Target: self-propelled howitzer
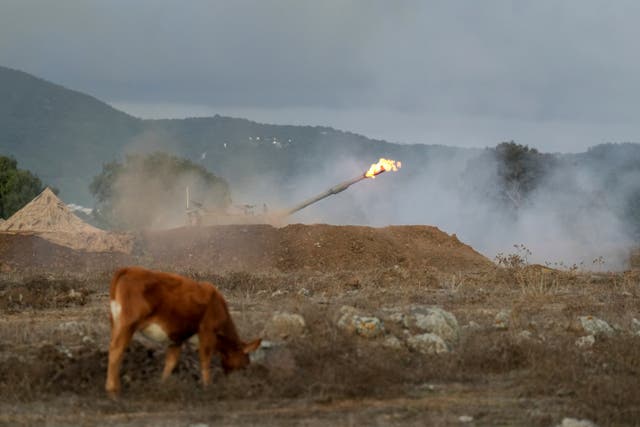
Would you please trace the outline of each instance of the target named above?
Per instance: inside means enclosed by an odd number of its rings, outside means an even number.
[[[324,192],[314,197],[308,199],[300,203],[294,207],[283,212],[283,216],[289,216],[303,209],[308,206],[321,200],[325,198],[339,193],[345,190],[352,185],[358,182],[367,178],[364,174],[349,180],[343,182],[337,185],[330,188]]]

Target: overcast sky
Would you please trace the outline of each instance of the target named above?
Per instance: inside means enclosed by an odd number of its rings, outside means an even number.
[[[547,151],[579,151],[603,142],[640,141],[640,2],[617,0],[455,1],[239,0],[219,1],[41,0],[0,0],[0,65],[20,69],[68,87],[86,92],[140,117],[178,117],[223,114],[274,123],[327,125],[397,142],[485,147],[509,139]]]

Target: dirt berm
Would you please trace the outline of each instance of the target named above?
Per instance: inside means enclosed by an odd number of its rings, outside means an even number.
[[[182,228],[164,231],[146,232],[136,237],[136,248],[131,255],[119,253],[87,253],[56,245],[34,236],[0,235],[0,269],[8,272],[26,268],[35,269],[61,270],[106,271],[126,264],[139,264],[154,268],[189,270],[220,273],[227,271],[263,272],[274,271],[288,272],[301,270],[326,272],[346,270],[357,271],[398,266],[409,269],[435,269],[442,272],[463,272],[484,269],[492,265],[491,261],[457,239],[455,235],[449,235],[432,226],[392,226],[381,228],[357,226],[307,225],[296,224],[280,228],[264,225],[241,225]]]

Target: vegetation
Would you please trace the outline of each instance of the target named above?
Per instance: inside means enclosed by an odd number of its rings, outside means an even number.
[[[225,209],[231,202],[230,191],[227,182],[210,172],[202,166],[185,159],[162,152],[156,152],[148,155],[128,155],[122,163],[116,161],[105,164],[101,173],[95,177],[90,185],[90,190],[97,200],[95,214],[99,220],[114,228],[131,229],[141,229],[154,225],[161,226],[171,222],[183,220],[184,212],[185,189],[188,187],[197,200],[208,208],[217,209]]]
[[[0,218],[8,218],[25,205],[41,192],[45,189],[40,179],[29,171],[21,169],[18,169],[16,160],[10,157],[0,156]]]
[[[493,148],[487,148],[483,153],[469,161],[465,175],[465,181],[472,186],[474,191],[496,202],[508,210],[518,210],[527,204],[530,195],[545,179],[556,164],[556,159],[550,154],[544,154],[533,148],[510,141],[501,143]]]

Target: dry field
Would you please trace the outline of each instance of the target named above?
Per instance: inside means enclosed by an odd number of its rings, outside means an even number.
[[[640,406],[640,272],[596,273],[576,270],[558,271],[524,264],[514,257],[496,265],[460,242],[432,227],[391,227],[382,229],[299,225],[276,229],[266,226],[236,226],[178,230],[139,236],[133,255],[84,253],[57,246],[36,237],[0,235],[0,425],[108,425],[113,426],[264,425],[403,425],[524,425],[555,426],[566,417],[591,420],[601,426],[639,424]],[[109,335],[108,312],[108,282],[114,268],[131,263],[180,273],[216,283],[228,300],[242,338],[265,337],[272,346],[262,349],[249,369],[226,376],[214,359],[214,385],[205,391],[199,386],[197,359],[193,351],[185,351],[173,376],[163,385],[159,381],[165,350],[141,336],[136,338],[126,354],[122,372],[123,392],[120,401],[109,400],[103,392]],[[415,310],[436,306],[455,315],[459,328],[443,353],[426,354],[408,343],[423,331],[407,320]],[[369,337],[339,325],[346,306],[363,317],[379,319],[385,328]],[[273,324],[274,313],[301,314],[305,328]],[[582,318],[606,321],[611,329],[593,333],[593,342]]]

